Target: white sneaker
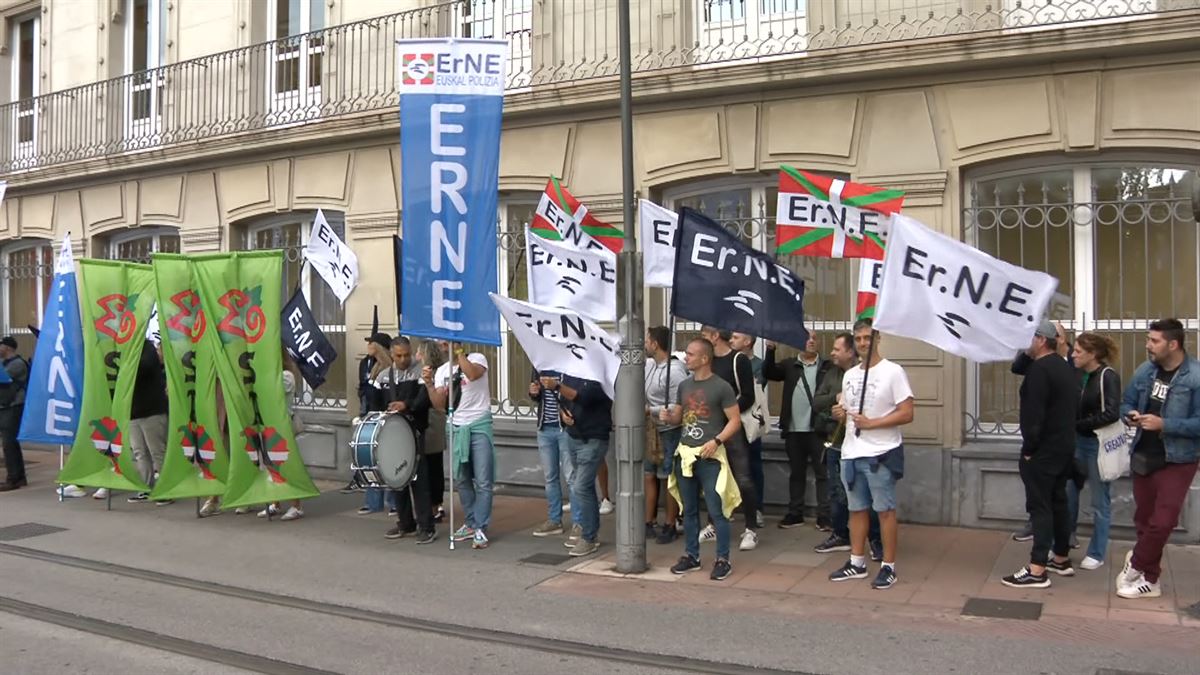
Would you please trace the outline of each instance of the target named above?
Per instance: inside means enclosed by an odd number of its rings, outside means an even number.
[[[285,521],[289,521],[298,519],[304,517],[304,512],[300,509],[292,505],[283,515],[279,520]]]
[[[613,513],[615,509],[615,504],[607,499],[603,499],[600,504],[599,509],[599,515],[607,515]]]
[[[744,532],[741,539],[739,550],[744,551],[754,550],[756,548],[758,541],[758,537],[755,531],[747,529]]]
[[[1149,598],[1160,597],[1162,593],[1160,585],[1157,582],[1153,583],[1147,581],[1142,573],[1138,572],[1136,578],[1130,583],[1122,585],[1117,591],[1117,596],[1128,599]]]
[[[86,491],[79,487],[74,485],[66,485],[61,488],[63,497],[68,498],[81,498],[87,496]]]
[[[93,498],[99,500],[106,499],[109,494],[109,490],[106,488],[100,488],[93,494]]]
[[[250,512],[250,508],[243,506],[244,507],[239,507],[234,510],[235,515],[243,515]]]
[[[699,542],[702,543],[712,542],[716,540],[716,533],[715,528],[711,523],[703,529],[699,535]]]
[[[562,511],[565,513],[569,513],[571,511],[571,507],[570,503],[564,503],[562,507]]]
[[[272,504],[258,513],[256,517],[263,518],[268,517],[268,515],[273,516],[279,515],[279,511],[278,507]]]
[[[1117,576],[1115,583],[1116,590],[1120,590],[1123,586],[1127,586],[1133,582],[1142,574],[1133,569],[1131,564],[1133,552],[1131,549],[1126,555],[1124,559],[1124,564],[1121,571]]]
[[[1104,566],[1104,561],[1096,559],[1090,556],[1086,556],[1080,563],[1080,568],[1087,570],[1094,570]]]
[[[199,512],[201,517],[207,517],[216,515],[220,512],[219,501],[217,497],[210,497],[205,502]]]

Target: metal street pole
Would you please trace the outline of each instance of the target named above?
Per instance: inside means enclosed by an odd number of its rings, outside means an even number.
[[[641,316],[643,285],[640,253],[636,250],[635,231],[631,65],[630,24],[630,0],[619,0],[620,114],[621,128],[624,242],[620,260],[625,289],[619,300],[620,327],[622,340],[620,352],[621,363],[615,391],[614,411],[616,434],[617,482],[617,570],[622,573],[640,573],[646,570],[645,512],[643,478],[645,402],[644,385],[644,329]]]

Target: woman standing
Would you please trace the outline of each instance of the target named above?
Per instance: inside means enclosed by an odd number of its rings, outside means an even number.
[[[1103,566],[1108,546],[1111,516],[1110,501],[1110,484],[1100,480],[1098,460],[1099,454],[1099,442],[1095,431],[1118,420],[1122,392],[1120,376],[1110,365],[1118,356],[1118,346],[1110,338],[1094,333],[1082,333],[1076,339],[1072,356],[1074,365],[1082,374],[1081,398],[1077,422],[1076,461],[1081,479],[1068,484],[1068,502],[1073,538],[1078,518],[1079,495],[1085,481],[1091,482],[1091,501],[1093,513],[1093,532],[1086,555],[1079,566],[1086,570],[1093,570]]]
[[[428,461],[430,493],[435,522],[444,522],[446,515],[444,507],[445,475],[444,458],[446,417],[444,412],[431,408],[429,415],[429,425],[425,437],[425,454],[429,456]],[[434,373],[446,360],[436,340],[423,340],[417,348],[417,361],[424,367],[429,367]]]

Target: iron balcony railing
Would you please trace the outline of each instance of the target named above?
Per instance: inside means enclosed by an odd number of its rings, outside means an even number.
[[[76,161],[137,152],[398,107],[396,39],[438,36],[504,38],[510,43],[509,89],[516,92],[617,75],[617,0],[456,0],[272,41],[0,105],[0,172],[31,170]],[[800,58],[843,48],[937,38],[1016,34],[1040,30],[1165,17],[1200,8],[1196,0],[632,0],[633,70],[640,73],[669,69],[704,69],[726,64]]]

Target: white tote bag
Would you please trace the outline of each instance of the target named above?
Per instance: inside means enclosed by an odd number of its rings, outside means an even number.
[[[1130,469],[1130,457],[1132,449],[1131,438],[1123,421],[1119,420],[1094,430],[1099,442],[1098,461],[1099,477],[1104,482],[1112,482],[1129,473]],[[1105,367],[1100,374],[1101,411],[1105,410],[1103,377],[1105,372],[1112,369]]]

